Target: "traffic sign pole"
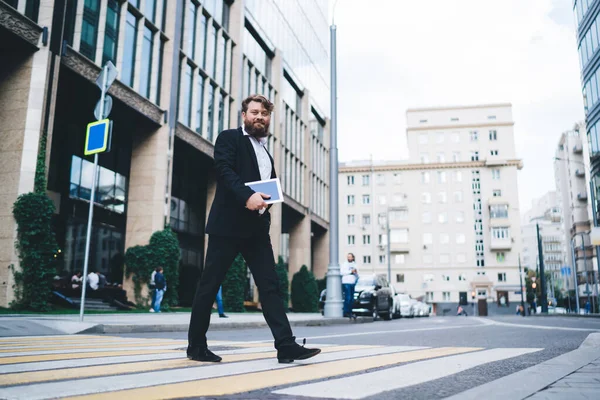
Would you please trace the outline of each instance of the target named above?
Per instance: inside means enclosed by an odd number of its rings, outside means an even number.
[[[84,318],[85,299],[87,283],[87,279],[89,260],[89,256],[91,236],[92,225],[95,194],[97,176],[98,156],[97,152],[94,156],[94,161],[92,185],[90,198],[86,239],[84,262],[84,266],[82,286],[82,291],[80,305],[80,321],[82,322]],[[102,81],[100,104],[99,120],[103,119],[104,113],[105,99],[108,74],[108,68],[105,66],[102,73],[103,77]]]

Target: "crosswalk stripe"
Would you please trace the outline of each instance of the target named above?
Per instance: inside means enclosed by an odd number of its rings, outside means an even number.
[[[11,343],[16,341],[23,342],[49,341],[52,340],[79,340],[82,338],[86,338],[87,340],[100,339],[106,339],[108,336],[90,335],[79,335],[75,336],[67,335],[50,335],[48,336],[34,336],[20,337],[0,338],[0,343]]]
[[[118,347],[120,348],[135,347],[164,346],[176,346],[181,347],[185,342],[164,341],[162,342],[150,342],[128,343],[116,343],[97,345],[98,344],[75,345],[40,347],[28,347],[4,349],[0,349],[0,356],[5,353],[33,352],[37,352],[37,354],[50,354],[42,352],[49,351],[57,351],[83,349],[108,349]]]
[[[0,353],[0,364],[3,363],[3,359],[6,358],[22,356],[37,356],[58,354],[58,355],[62,354],[67,355],[67,354],[86,353],[100,353],[104,352],[117,351],[121,350],[122,346],[116,344],[108,348],[93,349],[95,348],[78,349],[52,350],[44,351],[26,351],[20,352]],[[182,348],[182,344],[170,344],[172,345],[154,346],[152,345],[143,347],[146,349],[157,350],[173,350]],[[124,350],[136,350],[134,349],[122,349]]]
[[[136,373],[148,371],[173,369],[175,368],[198,367],[197,363],[182,358],[173,360],[156,360],[145,362],[137,362],[122,364],[97,366],[93,366],[47,371],[40,371],[0,375],[0,386],[27,384],[41,382],[45,382],[57,380],[78,379],[97,376],[117,375],[125,373]],[[275,358],[277,353],[271,349],[267,352],[242,353],[227,355],[223,355],[223,362],[226,363],[255,360],[267,358]],[[324,353],[343,351],[348,351],[366,348],[373,348],[373,346],[351,345],[330,346],[323,349]]]
[[[140,354],[138,355],[147,354],[158,354],[172,352],[181,352],[176,350],[159,350],[151,349],[153,350],[140,349],[138,350],[127,350],[115,351],[93,352],[75,353],[67,354],[54,354],[32,355],[24,356],[0,357],[0,365],[31,362],[36,362],[58,360],[77,359],[99,357]]]
[[[25,387],[19,386],[0,388],[0,398],[13,399],[23,398],[29,400],[82,395],[103,392],[112,399],[124,397],[126,392],[113,393],[114,391],[158,385],[169,386],[165,384],[208,379],[204,382],[213,381],[207,378],[227,377],[229,388],[234,390],[238,385],[236,381],[244,376],[239,374],[251,374],[260,371],[266,371],[292,368],[296,371],[304,367],[301,362],[290,364],[278,364],[273,358],[253,361],[228,363],[224,364],[196,363],[197,367],[182,368],[115,376],[108,379],[101,377],[55,382],[32,384]],[[384,354],[388,357],[396,353],[420,349],[420,347],[403,346],[372,348],[326,353],[313,360],[325,366],[323,370],[338,369],[338,364],[328,361],[346,360],[342,363],[352,362],[358,366],[365,360]],[[438,349],[435,354],[469,351],[473,349]],[[411,352],[413,357],[422,358],[430,353],[421,354],[421,350]],[[360,360],[357,364],[354,360]]]
[[[374,372],[349,377],[302,385],[275,391],[275,394],[293,395],[306,397],[359,399],[388,391],[395,390],[445,377],[484,364],[524,355],[542,350],[535,348],[498,348],[471,353],[418,362]],[[370,383],[366,386],[364,382]]]

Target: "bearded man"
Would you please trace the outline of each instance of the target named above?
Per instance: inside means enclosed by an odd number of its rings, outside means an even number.
[[[249,267],[259,291],[264,317],[273,335],[278,361],[282,364],[312,357],[320,353],[320,349],[309,349],[296,343],[287,317],[279,290],[278,278],[275,271],[275,261],[269,233],[270,217],[267,202],[269,195],[251,190],[245,183],[276,178],[273,159],[265,147],[267,140],[273,104],[263,95],[251,95],[242,102],[243,127],[222,131],[216,140],[214,155],[217,184],[216,192],[205,231],[209,236],[204,270],[197,286],[192,309],[188,337],[187,357],[193,361],[218,362],[222,359],[208,349],[206,335],[210,322],[211,309],[216,295],[227,272],[237,254],[241,253]]]

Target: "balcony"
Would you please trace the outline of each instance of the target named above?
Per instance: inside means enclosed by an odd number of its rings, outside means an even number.
[[[581,201],[587,201],[587,199],[588,197],[586,192],[581,192],[577,194],[577,199]]]
[[[577,154],[581,154],[583,151],[583,146],[580,144],[573,146],[573,153]]]
[[[408,253],[410,249],[410,244],[408,243],[391,243],[390,246],[390,252],[393,253]]]
[[[575,176],[580,177],[585,177],[585,171],[580,169],[576,169],[575,174]]]
[[[490,243],[490,250],[511,250],[512,248],[512,239],[500,239],[492,237]]]
[[[505,159],[503,159],[497,156],[491,156],[485,159],[485,165],[488,166],[502,166],[507,164],[507,160]]]

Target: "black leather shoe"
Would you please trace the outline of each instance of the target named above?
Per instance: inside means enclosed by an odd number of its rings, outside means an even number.
[[[223,359],[212,352],[207,348],[188,348],[187,353],[187,357],[191,360],[195,361],[208,362],[219,362]]]
[[[219,317],[222,318],[228,318],[228,316],[224,314],[220,314]]]
[[[278,351],[277,357],[279,363],[291,363],[295,360],[302,360],[307,359],[313,357],[317,355],[321,352],[321,349],[315,349],[305,348],[306,339],[305,338],[302,347],[296,343],[286,346],[282,346]]]

